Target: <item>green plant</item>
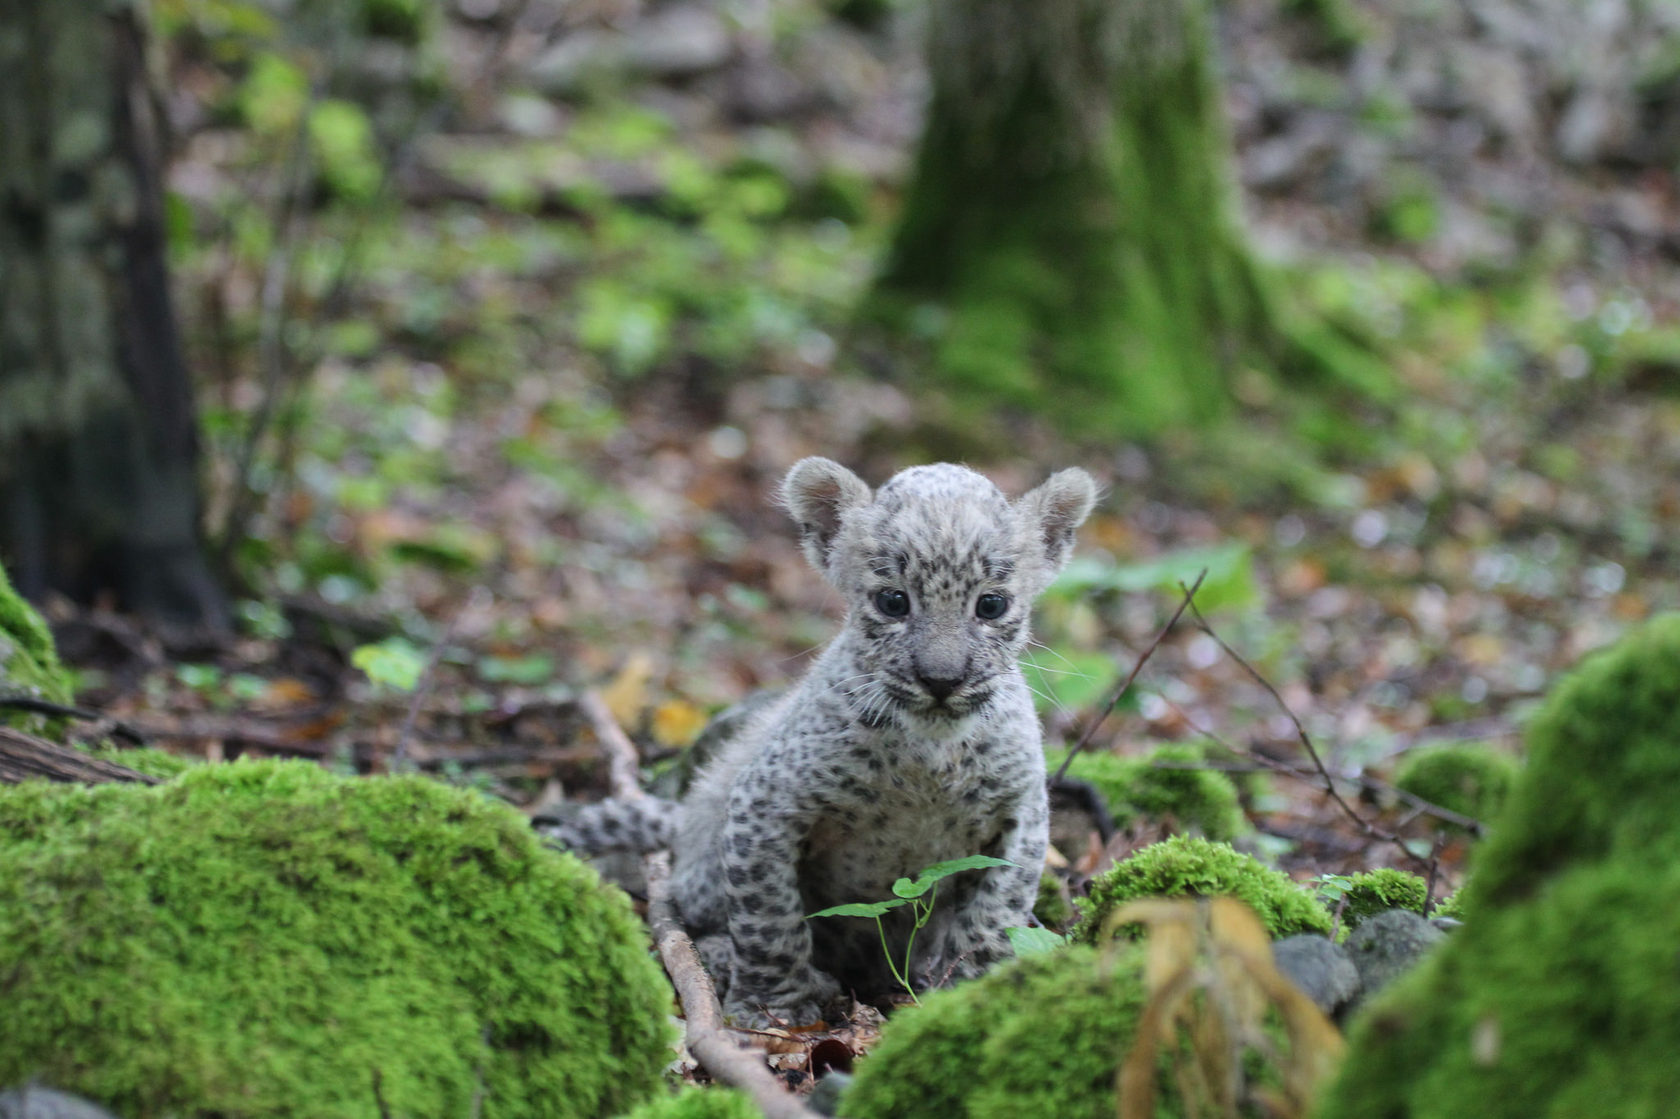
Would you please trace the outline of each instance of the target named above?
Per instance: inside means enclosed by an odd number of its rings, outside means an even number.
[[[359,669],[377,686],[404,692],[412,692],[418,684],[426,662],[425,654],[407,638],[396,636],[387,638],[379,643],[359,646],[352,653],[352,664]]]
[[[195,767],[160,786],[22,784],[0,793],[0,1072],[0,1084],[42,1080],[89,1097],[120,1114],[256,1117],[468,1114],[482,1104],[484,1117],[605,1117],[619,1114],[656,1090],[667,1059],[669,989],[625,898],[577,860],[544,848],[519,812],[485,797],[417,777],[339,778],[305,762],[239,762]]]
[[[1083,917],[1072,933],[1076,942],[1095,943],[1113,908],[1132,899],[1159,896],[1234,896],[1253,908],[1273,938],[1307,932],[1328,933],[1332,924],[1328,912],[1309,893],[1282,873],[1227,845],[1196,837],[1177,836],[1146,847],[1093,880],[1089,896],[1078,901]]]
[[[892,884],[893,898],[881,901],[841,904],[807,915],[806,919],[836,916],[870,918],[875,920],[886,960],[894,976],[909,994],[913,1002],[919,1001],[909,979],[911,957],[915,936],[931,918],[936,900],[938,883],[945,878],[966,870],[1015,866],[1010,861],[990,856],[976,855],[934,864],[922,870],[914,880],[902,877]],[[914,922],[904,949],[904,965],[902,971],[892,955],[881,918],[886,912],[907,905],[912,907]]]
[[[1355,928],[1368,917],[1390,909],[1404,909],[1423,914],[1427,894],[1427,883],[1417,875],[1391,868],[1382,868],[1353,875],[1321,875],[1318,880],[1318,897],[1332,911],[1339,911],[1342,924],[1349,929]]]

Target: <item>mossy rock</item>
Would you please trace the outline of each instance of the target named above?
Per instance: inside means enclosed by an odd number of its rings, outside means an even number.
[[[762,1113],[747,1096],[736,1090],[716,1087],[708,1088],[684,1087],[678,1091],[660,1096],[641,1105],[626,1115],[623,1119],[763,1119]]]
[[[1464,895],[1465,922],[1432,957],[1363,1012],[1350,1039],[1347,1061],[1315,1112],[1321,1119],[1470,1119],[1527,1119],[1532,1116],[1658,1117],[1672,1114],[1680,1088],[1680,983],[1676,983],[1674,917],[1680,906],[1680,741],[1680,616],[1668,615],[1643,625],[1611,649],[1592,656],[1553,690],[1528,729],[1528,764],[1479,854]]]
[[[1332,918],[1310,893],[1282,873],[1225,844],[1195,837],[1177,836],[1142,849],[1093,880],[1088,898],[1078,900],[1083,916],[1071,935],[1082,943],[1094,942],[1109,914],[1118,906],[1133,899],[1157,896],[1233,896],[1251,906],[1273,939],[1303,933],[1329,933]]]
[[[542,847],[518,812],[480,795],[416,777],[341,778],[304,762],[243,762],[195,767],[167,784],[80,786],[29,782],[0,792],[0,1084],[40,1082],[85,1095],[129,1119],[153,1117],[526,1116],[549,1118],[618,1115],[655,1091],[668,1058],[670,993],[625,898],[577,860]]]
[[[1397,787],[1431,803],[1485,823],[1498,814],[1521,767],[1515,758],[1491,746],[1475,743],[1452,743],[1428,748],[1409,755],[1397,771],[1394,782]]]
[[[19,694],[63,704],[69,704],[74,696],[71,677],[60,662],[49,630],[42,618],[11,586],[4,569],[0,566],[0,696]],[[26,716],[0,711],[0,722],[30,730],[41,723],[39,716]]]
[[[1140,950],[1125,945],[1107,962],[1096,949],[1076,947],[1014,961],[975,981],[924,996],[923,1006],[899,1010],[883,1029],[881,1041],[857,1067],[854,1081],[842,1099],[840,1114],[855,1119],[924,1119],[931,1116],[983,1119],[1039,1115],[1071,1119],[1110,1119],[1115,1113],[1115,1070],[1130,1044],[1144,1000]]]
[[[1177,743],[1162,746],[1145,756],[1128,758],[1101,751],[1080,753],[1069,765],[1068,776],[1089,783],[1101,793],[1116,825],[1125,828],[1143,821],[1167,822],[1214,840],[1229,841],[1249,830],[1236,786],[1226,773],[1193,766],[1206,760],[1205,752],[1195,744]],[[1047,763],[1052,772],[1059,767],[1066,751],[1048,752]]]
[[[1375,914],[1394,909],[1403,909],[1423,914],[1427,896],[1427,882],[1421,877],[1394,868],[1382,868],[1352,875],[1340,905],[1341,921],[1350,930]]]

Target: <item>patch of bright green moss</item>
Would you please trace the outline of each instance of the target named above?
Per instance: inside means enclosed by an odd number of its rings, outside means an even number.
[[[707,1088],[685,1087],[676,1092],[664,1095],[640,1105],[623,1119],[762,1119],[762,1114],[746,1095],[736,1090],[717,1087]]]
[[[145,775],[167,780],[205,762],[201,759],[182,755],[154,747],[118,747],[106,745],[87,749],[87,753],[96,758],[132,769]]]
[[[1115,1112],[1114,1081],[1116,1067],[1129,1046],[1144,999],[1140,952],[1128,946],[1107,961],[1094,949],[1076,947],[1014,961],[970,983],[924,996],[922,1006],[898,1011],[883,1030],[881,1041],[856,1068],[855,1080],[842,1099],[840,1114],[857,1119],[924,1119],[931,1116],[982,1119],[1039,1115],[1073,1119],[1111,1119]]]
[[[1395,786],[1434,804],[1485,823],[1498,814],[1520,769],[1519,763],[1510,755],[1484,744],[1472,743],[1454,743],[1421,750],[1407,757],[1395,776]]]
[[[60,662],[50,632],[42,618],[11,586],[4,569],[0,566],[0,695],[21,693],[26,696],[67,704],[74,698],[71,678]],[[12,725],[38,724],[39,717],[0,712],[0,720]]]
[[[1446,1119],[1527,1119],[1532,1116],[1658,1117],[1672,1114],[1680,1081],[1673,1055],[1680,1046],[1680,983],[1676,983],[1674,914],[1680,911],[1680,632],[1680,615],[1666,615],[1638,628],[1611,649],[1593,655],[1552,691],[1527,731],[1528,761],[1479,856],[1464,895],[1465,923],[1424,964],[1360,1014],[1345,1063],[1314,1113],[1322,1119],[1383,1119],[1401,1115]]]
[[[1078,916],[1067,896],[1060,877],[1047,869],[1041,876],[1037,895],[1033,908],[1033,914],[1042,925],[1055,930],[1065,930]]]
[[[1341,903],[1341,921],[1349,929],[1356,927],[1368,917],[1392,909],[1405,909],[1422,914],[1427,896],[1427,883],[1423,878],[1397,869],[1381,868],[1352,876]]]
[[[0,793],[0,1084],[42,1081],[86,1096],[125,1116],[333,1117],[462,1115],[556,1117],[613,1116],[654,1092],[667,1059],[669,991],[625,898],[573,858],[543,849],[520,814],[487,798],[416,777],[340,778],[298,761],[197,766],[163,786],[26,784]]]
[[[1101,751],[1080,753],[1069,766],[1068,776],[1090,783],[1102,794],[1116,825],[1123,828],[1141,821],[1170,822],[1214,840],[1228,841],[1248,830],[1236,786],[1225,772],[1195,767],[1206,760],[1204,751],[1192,743],[1175,743],[1159,747],[1144,757],[1128,758]],[[1052,772],[1059,767],[1066,751],[1048,752],[1047,763]]]
[[[1110,912],[1130,899],[1158,896],[1234,896],[1253,908],[1270,936],[1277,938],[1306,932],[1329,933],[1332,918],[1307,890],[1293,882],[1288,876],[1227,845],[1199,838],[1179,836],[1145,847],[1092,881],[1089,897],[1078,901],[1083,916],[1071,935],[1081,943],[1093,943]]]

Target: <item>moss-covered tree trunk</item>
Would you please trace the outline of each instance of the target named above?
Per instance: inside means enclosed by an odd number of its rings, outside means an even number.
[[[195,414],[171,305],[165,257],[157,120],[146,92],[142,14],[128,3],[0,0],[0,555],[28,597],[55,589],[83,602],[106,597],[175,626],[221,627],[225,603],[203,560],[200,537]]]
[[[1339,368],[1365,375],[1369,367],[1326,352],[1302,332],[1249,252],[1240,222],[1204,0],[933,0],[929,31],[932,100],[904,209],[872,306],[934,338],[934,365],[955,389],[1044,407],[1104,430],[1143,433],[1196,422],[1223,410],[1240,375]]]

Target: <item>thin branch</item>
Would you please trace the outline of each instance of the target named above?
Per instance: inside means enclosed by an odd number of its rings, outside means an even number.
[[[464,615],[470,610],[478,608],[491,595],[483,586],[475,586],[464,603],[458,608],[431,649],[416,684],[388,762],[390,772],[400,772],[407,764],[407,744],[412,735],[421,706],[430,692],[435,669],[445,649],[452,640]]]
[[[0,726],[0,784],[14,784],[25,780],[44,778],[55,781],[88,784],[107,782],[159,783],[160,779],[142,774],[127,767],[95,758],[83,752]]]
[[[1192,605],[1191,610],[1198,628],[1218,644],[1222,651],[1229,657],[1269,694],[1291,723],[1297,736],[1321,779],[1326,792],[1333,801],[1364,833],[1377,838],[1393,839],[1359,814],[1337,791],[1332,777],[1304,726],[1275,687],[1247,660],[1214,631],[1201,612]]]
[[[626,800],[643,798],[648,795],[640,788],[639,777],[640,759],[636,747],[618,723],[602,696],[596,690],[590,689],[583,692],[578,701],[579,707],[589,720],[597,739],[607,754],[609,790],[613,797]]]
[[[1062,780],[1072,760],[1088,743],[1100,726],[1116,708],[1135,680],[1142,668],[1177,623],[1187,608],[1191,607],[1195,594],[1208,574],[1208,569],[1203,568],[1191,586],[1184,590],[1184,599],[1173,614],[1144,651],[1103,709],[1091,722],[1075,744],[1069,751],[1053,777],[1053,782]]]
[[[0,696],[0,707],[56,718],[66,718],[95,723],[108,723],[108,734],[137,746],[144,746],[146,742],[145,736],[126,723],[107,719],[104,715],[84,708],[59,704],[29,696],[14,695],[10,696]]]
[[[746,1092],[767,1119],[816,1119],[816,1115],[783,1087],[754,1051],[742,1048],[730,1040],[711,979],[706,973],[694,945],[677,920],[668,893],[669,855],[663,852],[650,856],[645,862],[648,896],[648,918],[659,954],[673,982],[684,1011],[687,1048],[716,1079]]]

